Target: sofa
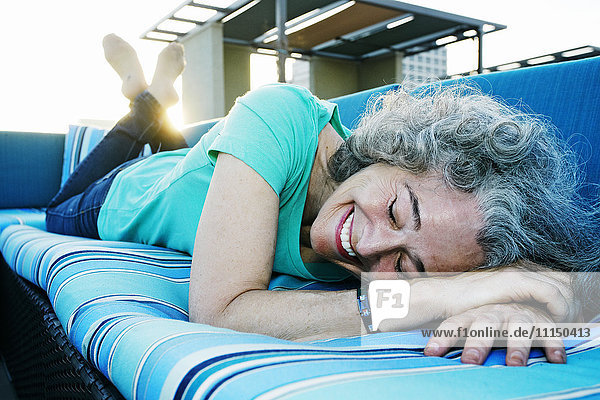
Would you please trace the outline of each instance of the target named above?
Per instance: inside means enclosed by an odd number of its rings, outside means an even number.
[[[600,396],[600,341],[566,338],[568,361],[566,365],[548,364],[540,349],[534,349],[525,368],[505,367],[503,348],[494,349],[482,367],[460,363],[461,349],[455,349],[444,357],[427,357],[422,354],[426,341],[419,332],[379,333],[361,337],[338,338],[300,343],[187,322],[187,294],[191,256],[167,249],[132,243],[102,241],[45,233],[43,208],[58,187],[105,132],[87,127],[71,127],[67,135],[9,132],[0,132],[0,174],[1,328],[0,345],[19,398],[236,399],[425,398],[575,398]],[[471,84],[511,105],[546,116],[579,155],[586,184],[581,187],[582,195],[590,201],[597,199],[600,180],[600,57],[463,78]],[[371,96],[397,87],[392,85],[333,99],[339,106],[343,124],[354,128]],[[332,285],[277,274],[271,281],[270,290],[337,290],[357,285],[352,279]],[[191,146],[215,123],[211,121],[188,127],[183,134]]]

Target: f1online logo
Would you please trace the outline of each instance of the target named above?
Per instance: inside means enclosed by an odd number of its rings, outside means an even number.
[[[369,303],[371,307],[372,325],[373,330],[377,330],[381,322],[386,319],[399,319],[407,316],[409,309],[410,287],[409,282],[402,280],[374,280],[369,283],[368,292]]]

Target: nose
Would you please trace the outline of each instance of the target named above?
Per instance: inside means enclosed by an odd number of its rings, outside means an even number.
[[[402,234],[398,231],[387,228],[382,228],[381,226],[368,224],[364,229],[358,241],[354,247],[359,256],[366,258],[378,258],[384,255],[396,252],[402,244]]]

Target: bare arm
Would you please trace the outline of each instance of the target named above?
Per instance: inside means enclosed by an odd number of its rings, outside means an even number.
[[[190,282],[189,308],[191,321],[294,340],[302,340],[348,336],[360,334],[363,327],[358,311],[355,290],[337,291],[268,291],[274,258],[279,208],[279,199],[273,190],[261,176],[240,160],[228,154],[220,153],[218,158],[197,230]],[[417,323],[407,317],[399,328],[407,328]],[[411,308],[418,302],[419,295],[412,295]]]
[[[327,292],[312,291],[290,292],[267,291],[273,266],[278,218],[279,200],[276,194],[261,176],[240,160],[228,154],[220,153],[197,230],[190,284],[190,320],[242,331],[261,333],[289,339],[342,336],[360,333],[360,318],[357,311],[355,291]]]

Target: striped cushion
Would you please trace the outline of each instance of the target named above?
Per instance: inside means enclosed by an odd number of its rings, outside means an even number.
[[[62,186],[76,167],[99,142],[108,131],[107,129],[97,128],[88,126],[70,125],[68,133],[65,140],[65,144],[61,185]],[[148,145],[142,150],[142,155],[149,155],[151,151]]]
[[[104,129],[75,125],[70,125],[65,141],[61,186],[65,183],[67,179],[74,170],[78,163],[84,159],[85,157],[102,138],[107,131]]]
[[[190,257],[170,250],[132,243],[100,241],[50,234],[28,226],[10,226],[0,236],[0,248],[8,264],[20,275],[46,290],[67,335],[83,355],[110,379],[127,399],[150,399],[167,398],[183,399],[200,398],[223,399],[260,398],[329,399],[334,397],[362,398],[439,398],[458,395],[462,398],[498,398],[547,396],[552,392],[560,398],[600,392],[597,375],[600,364],[600,345],[597,341],[569,343],[569,365],[548,365],[540,352],[535,350],[527,368],[503,368],[504,351],[494,351],[483,367],[460,364],[460,351],[454,351],[444,358],[423,357],[425,340],[417,333],[380,333],[362,339],[356,337],[299,343],[187,322],[187,309]]]

